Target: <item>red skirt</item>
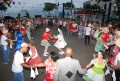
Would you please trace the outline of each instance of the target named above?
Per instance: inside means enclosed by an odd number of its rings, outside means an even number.
[[[31,58],[28,63],[29,63],[29,65],[39,64],[43,61],[42,60],[40,56],[35,57],[37,58]]]
[[[54,80],[50,78],[50,73],[46,73],[44,80],[45,81],[54,81]]]

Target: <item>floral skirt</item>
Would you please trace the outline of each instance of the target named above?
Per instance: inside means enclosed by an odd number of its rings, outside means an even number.
[[[90,69],[87,70],[87,72],[83,77],[84,80],[87,81],[105,81],[105,77],[104,74],[98,74],[93,71],[91,67]]]
[[[49,42],[46,40],[42,40],[41,43],[42,46],[50,46]]]

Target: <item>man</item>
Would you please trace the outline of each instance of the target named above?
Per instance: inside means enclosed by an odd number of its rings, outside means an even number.
[[[114,67],[113,67],[109,70],[115,70],[116,81],[120,81],[120,51],[116,56],[114,62]],[[116,46],[118,46],[120,49],[120,38],[118,38],[115,42]]]
[[[2,64],[7,64],[7,61],[9,61],[10,52],[10,48],[8,44],[9,40],[10,41],[7,36],[8,36],[8,30],[4,30],[2,31],[3,35],[1,37],[0,41],[1,45],[2,55],[3,59],[2,57]]]
[[[71,58],[73,53],[72,54],[72,49],[71,48],[67,48],[65,51],[65,53],[66,57],[57,61],[56,66],[56,71],[54,75],[54,81],[75,81],[77,72],[81,74],[84,74],[85,72],[86,71],[82,69],[80,64],[78,60],[74,59]]]
[[[88,24],[87,28],[86,26],[85,29],[85,44],[86,46],[88,42],[88,45],[90,45],[90,41],[91,29],[91,24]]]
[[[62,29],[63,20],[62,22],[61,18],[58,23],[59,23],[59,28]]]
[[[29,68],[33,67],[31,68],[35,68],[37,66],[30,66],[24,63],[24,60],[23,53],[28,51],[27,50],[28,45],[27,44],[23,42],[21,45],[21,46],[20,50],[16,51],[15,55],[14,56],[13,65],[12,63],[12,68],[13,76],[14,74],[13,80],[10,81],[24,81],[23,68],[24,67]]]

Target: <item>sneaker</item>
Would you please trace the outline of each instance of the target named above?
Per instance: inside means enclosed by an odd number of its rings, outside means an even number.
[[[61,55],[65,54],[63,53],[65,52],[60,52]]]
[[[43,56],[48,56],[45,54],[43,54]]]
[[[6,60],[9,62],[10,60],[11,59]]]
[[[1,63],[4,64],[8,64],[8,62],[4,62],[6,63]]]
[[[47,52],[46,54],[48,55],[50,53]]]

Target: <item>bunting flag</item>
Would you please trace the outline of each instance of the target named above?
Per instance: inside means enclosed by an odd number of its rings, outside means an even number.
[[[21,2],[18,2],[19,5],[21,5]]]
[[[12,3],[15,5],[15,2]]]

